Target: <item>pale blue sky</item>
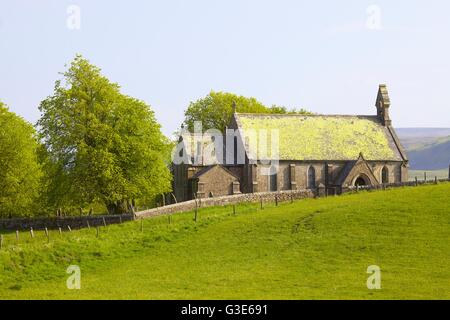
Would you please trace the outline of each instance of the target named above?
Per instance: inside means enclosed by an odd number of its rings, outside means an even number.
[[[49,95],[64,66],[78,52],[100,67],[105,75],[122,86],[123,92],[143,100],[152,105],[165,133],[170,134],[179,126],[188,103],[206,95],[210,90],[227,91],[255,97],[264,103],[306,108],[316,113],[349,114],[375,114],[374,104],[378,83],[387,83],[391,95],[393,124],[398,127],[450,127],[450,1],[367,1],[363,0],[323,1],[200,0],[122,1],[0,0],[0,99],[16,112],[33,122],[40,116],[37,107],[42,99]],[[67,7],[73,4],[81,8],[81,28],[73,31],[67,27]],[[366,10],[371,4],[381,8],[381,30],[370,29],[365,24],[371,16]]]

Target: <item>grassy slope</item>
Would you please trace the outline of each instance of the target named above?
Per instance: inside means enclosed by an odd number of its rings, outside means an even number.
[[[411,168],[417,170],[436,170],[447,169],[450,164],[450,128],[401,128],[396,130],[404,147],[405,147],[408,153]]]
[[[412,168],[422,169],[437,170],[449,167],[450,161],[450,138],[448,137],[444,139],[440,139],[436,141],[432,144],[426,145],[417,149],[411,150],[408,153],[410,164]]]
[[[166,216],[144,221],[144,232],[140,233],[140,222],[131,222],[102,229],[101,239],[96,239],[94,230],[75,231],[62,237],[53,231],[49,245],[41,232],[32,241],[23,235],[19,247],[13,244],[14,235],[7,235],[5,241],[8,248],[0,251],[0,298],[115,298],[166,299],[197,298],[317,299],[352,298],[372,299],[389,298],[450,298],[450,200],[450,183],[436,186],[428,186],[299,201],[293,204],[285,203],[259,210],[256,205],[239,206],[237,216],[231,216],[231,208],[213,208],[200,210],[200,221],[195,225],[190,214],[176,214],[170,226]],[[65,289],[66,269],[69,264],[78,264],[82,271],[82,289],[77,291]],[[376,291],[366,289],[367,267],[374,263],[382,268],[382,290]]]

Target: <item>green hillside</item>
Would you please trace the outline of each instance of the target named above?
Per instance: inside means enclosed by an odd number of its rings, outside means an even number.
[[[52,298],[145,299],[352,299],[450,299],[450,183],[390,190],[300,201],[267,206],[261,211],[256,204],[237,206],[237,214],[233,216],[231,207],[200,209],[198,223],[193,222],[192,213],[175,214],[170,222],[167,216],[145,220],[141,231],[141,221],[136,221],[102,228],[97,239],[95,229],[67,232],[61,236],[55,231],[51,231],[49,244],[41,231],[31,240],[29,234],[21,234],[19,246],[15,244],[15,234],[6,234],[0,256],[0,299],[27,298],[48,299]],[[81,290],[66,289],[66,269],[71,263],[81,267]],[[370,264],[381,267],[381,290],[367,290],[367,268]]]
[[[412,148],[408,153],[411,168],[415,169],[428,170],[437,170],[447,168],[450,164],[450,137],[436,139],[433,142]]]
[[[438,170],[447,169],[450,164],[450,128],[399,128],[401,129],[396,129],[400,139],[408,154],[410,162],[410,166],[412,170]]]

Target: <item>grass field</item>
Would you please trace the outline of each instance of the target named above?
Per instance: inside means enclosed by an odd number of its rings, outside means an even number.
[[[300,201],[267,206],[261,211],[257,205],[239,205],[235,217],[230,207],[201,209],[198,223],[193,222],[192,213],[176,214],[169,225],[167,216],[145,220],[142,233],[140,220],[102,228],[97,239],[95,229],[66,232],[61,236],[55,231],[51,231],[49,244],[43,232],[37,232],[33,240],[28,233],[21,233],[19,246],[15,244],[15,234],[5,234],[3,248],[0,252],[0,299],[282,299],[450,299],[450,183],[390,190]],[[70,290],[66,288],[67,267],[73,264],[81,267],[81,290]],[[370,264],[381,267],[381,290],[370,290],[366,288],[367,268]]]

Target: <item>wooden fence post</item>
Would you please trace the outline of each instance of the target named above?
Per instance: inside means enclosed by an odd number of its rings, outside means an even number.
[[[435,184],[438,184],[438,179],[436,175],[435,178]]]
[[[418,186],[418,179],[416,175],[415,180],[415,186]]]
[[[96,236],[98,239],[99,235],[99,226],[96,226]]]
[[[88,229],[90,229],[90,225],[89,220],[86,220]]]
[[[278,206],[278,197],[279,196],[275,195],[275,205]]]
[[[62,235],[62,231],[61,227],[57,228],[59,229],[59,234]]]
[[[197,222],[198,218],[198,206],[197,199],[195,199],[195,208],[194,221]]]
[[[19,230],[16,230],[16,243],[19,244]]]
[[[71,225],[67,225],[67,227],[70,233],[72,231],[71,227],[69,226]]]
[[[171,214],[169,214],[168,217],[168,223],[171,224]]]
[[[48,229],[49,228],[45,227],[45,233],[47,238],[47,242],[50,242],[49,234]]]
[[[424,175],[424,181],[426,184],[427,180],[427,173],[425,170]]]
[[[3,247],[3,240],[4,242],[3,234],[0,234],[0,251]]]
[[[30,229],[30,237],[33,238],[34,238],[34,232],[32,226]]]

